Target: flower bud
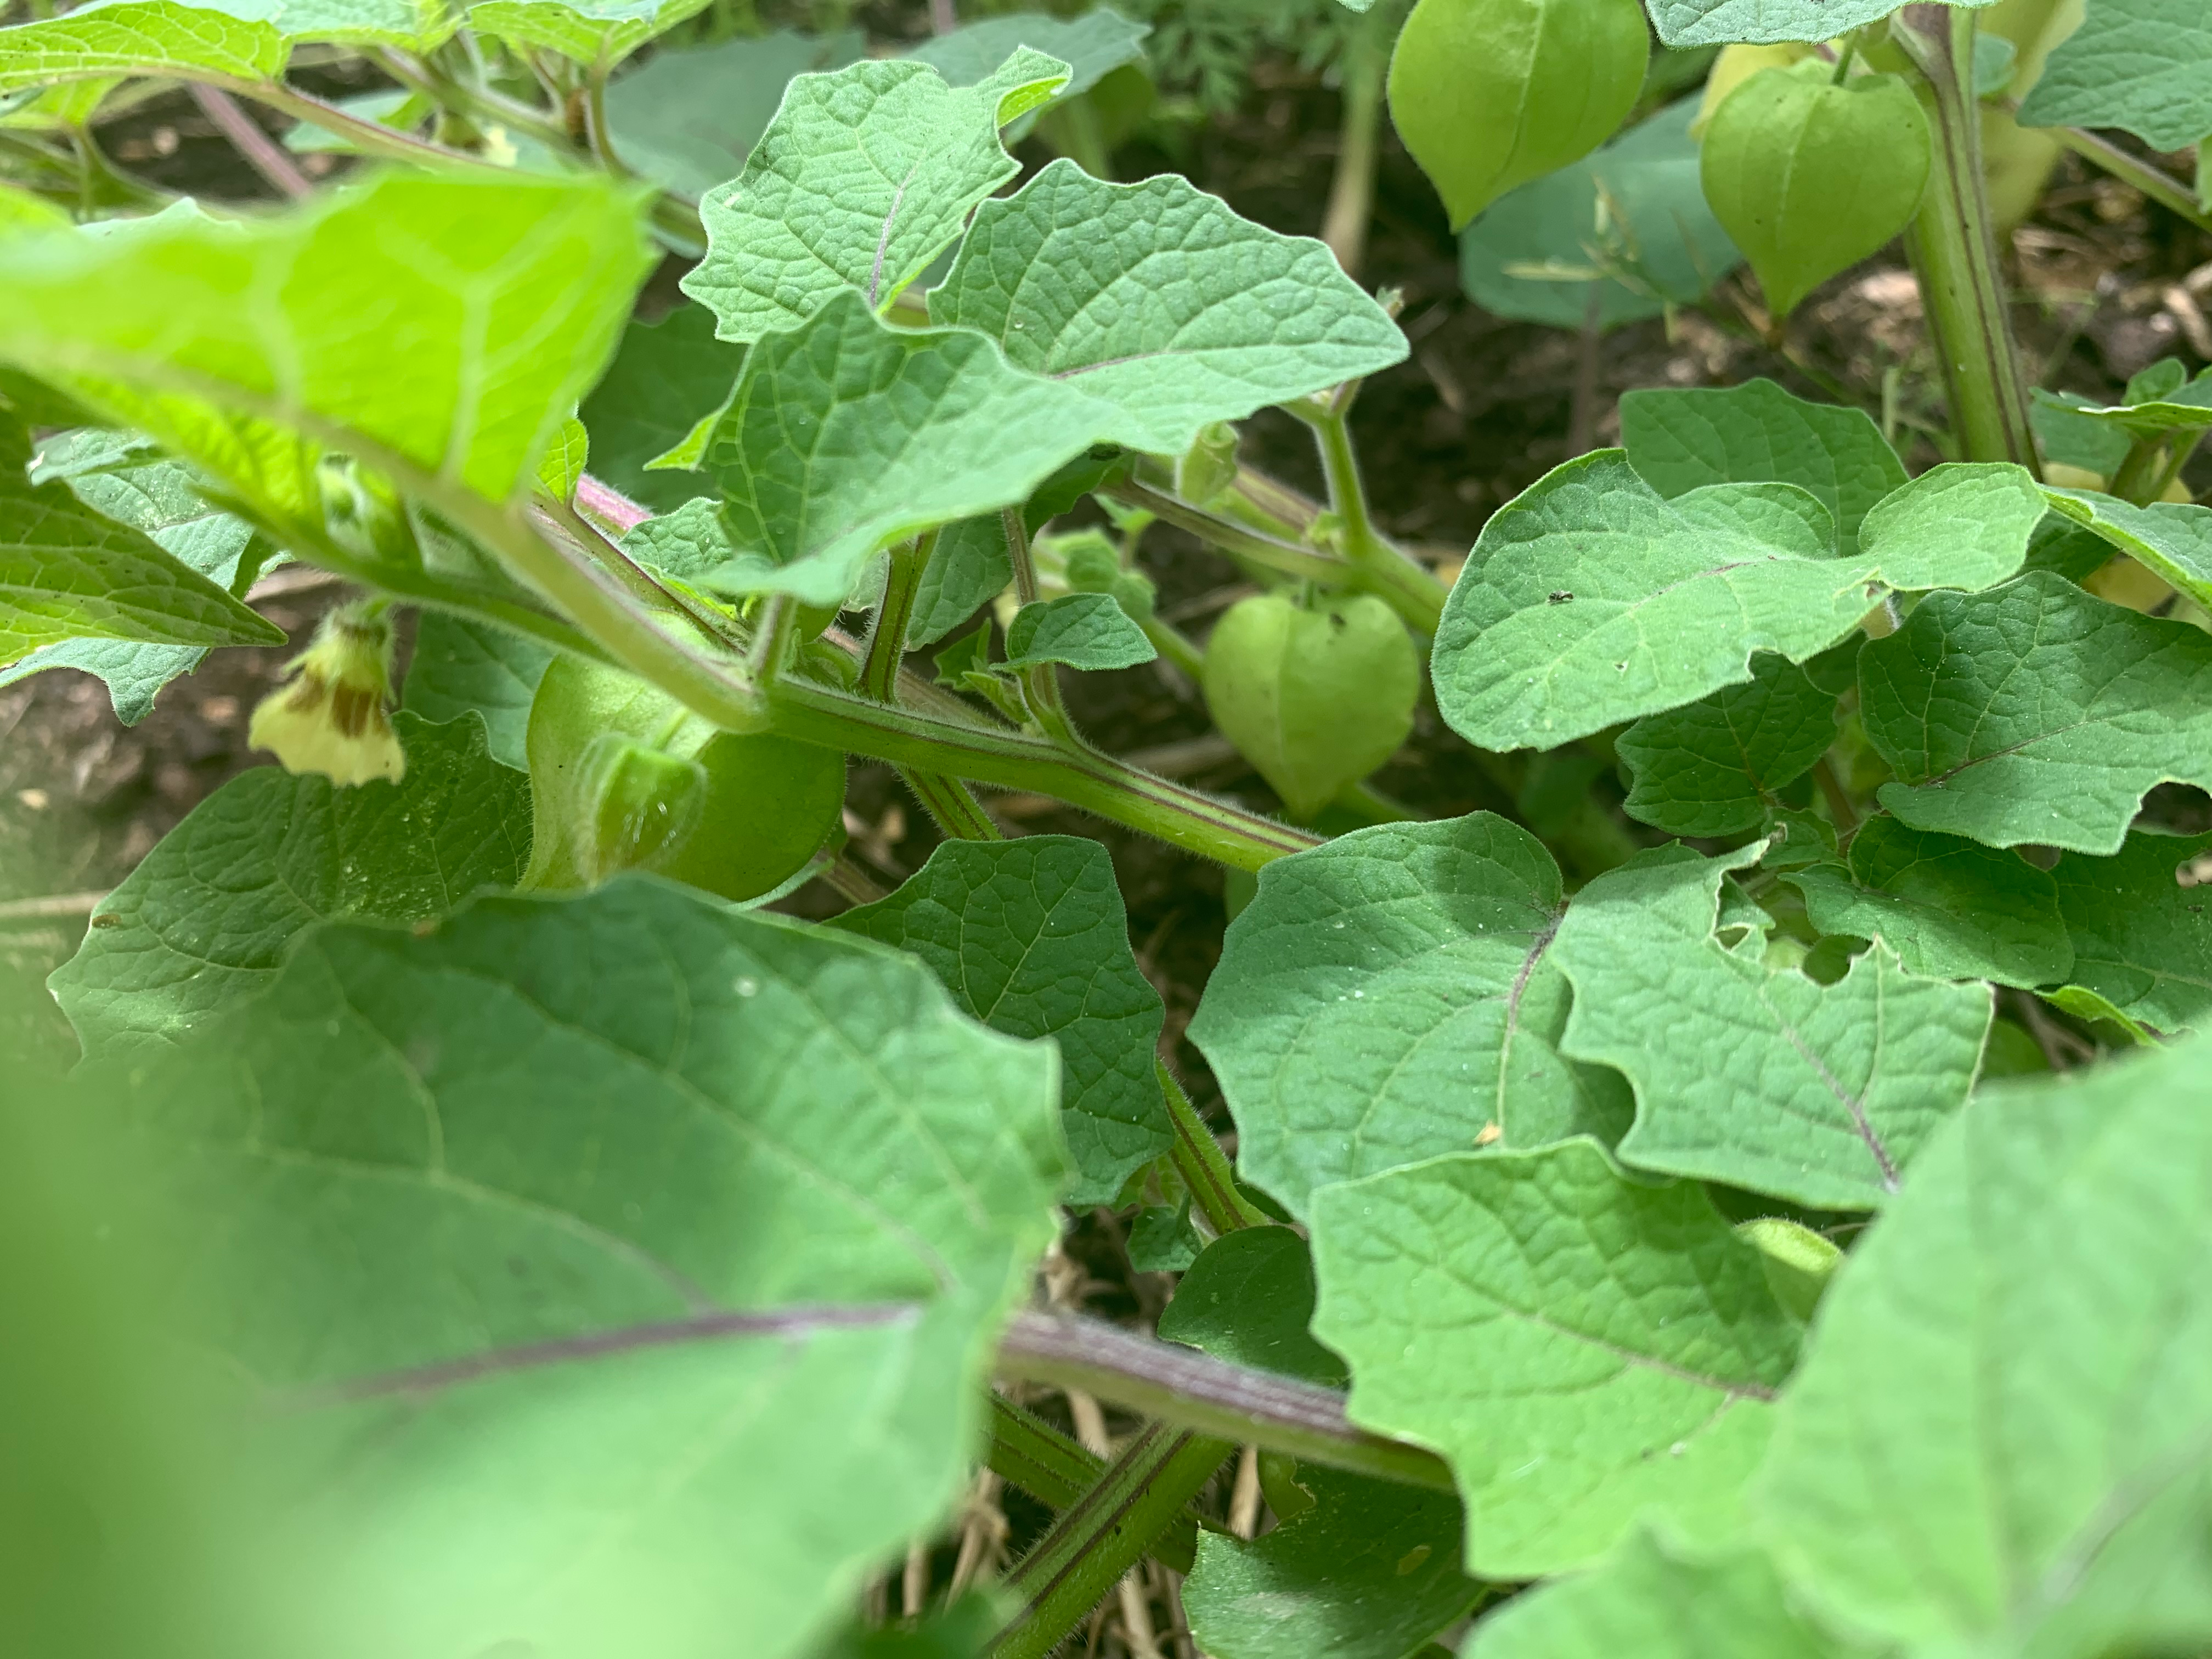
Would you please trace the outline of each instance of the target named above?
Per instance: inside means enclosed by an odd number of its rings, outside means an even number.
[[[380,609],[354,604],[325,616],[311,646],[289,665],[293,678],[258,705],[248,732],[251,746],[272,751],[289,772],[320,772],[341,787],[381,778],[397,783],[404,775],[406,759],[387,717],[393,629]]]

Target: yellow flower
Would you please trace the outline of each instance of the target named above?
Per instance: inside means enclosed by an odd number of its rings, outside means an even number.
[[[380,777],[396,783],[404,776],[406,758],[386,716],[393,631],[380,606],[363,604],[342,607],[325,617],[311,647],[289,665],[294,677],[258,705],[248,732],[251,746],[273,751],[288,772],[325,774],[336,786],[358,785]]]

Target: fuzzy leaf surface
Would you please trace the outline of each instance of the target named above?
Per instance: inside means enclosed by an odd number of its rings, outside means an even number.
[[[1055,1039],[1063,1061],[1061,1119],[1079,1173],[1070,1203],[1111,1203],[1130,1175],[1171,1146],[1174,1131],[1153,1070],[1153,1056],[1164,1016],[1161,1000],[1137,965],[1128,941],[1126,914],[1105,848],[1085,838],[1045,836],[994,843],[955,841],[941,843],[921,870],[888,898],[843,913],[833,925],[914,954],[935,971],[965,1012],[1009,1036]]]
[[[409,758],[404,781],[336,788],[325,775],[257,767],[230,781],[191,811],[104,901],[80,951],[49,981],[89,1058],[161,1050],[268,985],[299,934],[319,921],[356,919],[402,924],[449,915],[477,890],[513,886],[529,860],[531,811],[528,781],[487,754],[482,723],[471,718],[435,726],[403,712],[393,721]]]
[[[1620,1144],[1622,1161],[1652,1171],[1724,1182],[1816,1207],[1874,1208],[1891,1197],[1918,1146],[1967,1100],[1992,1012],[1989,988],[1917,978],[1881,945],[1855,959],[1842,981],[1825,987],[1794,969],[1768,969],[1756,949],[1730,950],[1715,927],[1723,875],[1755,858],[1755,848],[1708,861],[1679,850],[1650,852],[1589,884],[1570,908],[1552,950],[1575,995],[1561,1048],[1572,1056],[1618,1067],[1636,1088],[1637,1121]]]
[[[1468,1511],[1468,1569],[1480,1577],[1520,1578],[1581,1568],[1605,1555],[1642,1514],[1656,1510],[1690,1537],[1723,1537],[1741,1523],[1741,1494],[1769,1443],[1771,1401],[1794,1364],[1802,1328],[1776,1303],[1753,1249],[1736,1237],[1696,1184],[1645,1185],[1626,1176],[1595,1143],[1577,1139],[1537,1152],[1453,1156],[1323,1189],[1315,1199],[1312,1238],[1321,1297],[1315,1333],[1351,1362],[1352,1421],[1437,1449],[1451,1465]]]
[[[0,665],[13,664],[43,646],[88,638],[174,647],[280,644],[284,635],[228,592],[134,526],[91,507],[64,482],[31,483],[26,470],[31,456],[28,432],[11,417],[0,414]]]
[[[289,52],[284,37],[266,21],[226,14],[224,10],[174,3],[173,0],[121,0],[117,3],[83,8],[63,15],[0,28],[0,91],[94,76],[154,76],[198,72],[252,82],[272,81],[281,74]]]
[[[1674,708],[1750,678],[1753,653],[1770,650],[1797,663],[1843,639],[1884,590],[1991,586],[2017,571],[2045,505],[2024,468],[1990,465],[1942,465],[1899,488],[1866,514],[1857,557],[1836,556],[1833,519],[1810,491],[1790,483],[1714,483],[1665,500],[1617,450],[1596,452],[1558,468],[1489,520],[1450,595],[1437,636],[1432,669],[1440,711],[1460,734],[1483,749],[1549,748],[1629,720]]]
[[[1241,419],[1258,410],[1364,376],[1402,360],[1407,347],[1397,325],[1314,239],[1287,237],[1243,218],[1173,173],[1126,185],[1098,181],[1066,158],[1048,165],[1010,199],[983,203],[945,281],[929,295],[933,321],[976,329],[998,341],[1015,366],[1075,384],[1122,411],[1123,418],[1103,436],[1150,453],[1182,454],[1207,422]]]
[[[401,705],[424,720],[439,724],[459,720],[472,711],[483,720],[490,758],[516,771],[527,769],[526,739],[532,701],[555,653],[541,643],[475,620],[441,611],[426,611],[420,614]]]
[[[1193,1635],[1213,1659],[1304,1659],[1321,1652],[1336,1659],[1402,1659],[1465,1612],[1480,1591],[1462,1571],[1462,1527],[1460,1502],[1454,1496],[1304,1465],[1294,1478],[1312,1498],[1313,1506],[1249,1543],[1201,1529],[1195,1567],[1182,1589]]]
[[[1571,994],[1550,952],[1565,899],[1559,868],[1528,831],[1489,813],[1448,822],[1366,827],[1263,867],[1255,899],[1232,923],[1189,1034],[1211,1063],[1239,1128],[1239,1169],[1303,1218],[1322,1187],[1449,1152],[1472,1149],[1490,1125],[1504,1147],[1532,1147],[1583,1133],[1613,1139],[1627,1121],[1628,1103],[1618,1076],[1566,1060],[1557,1049]]]
[[[2045,493],[2055,511],[2084,526],[2113,547],[2130,556],[2201,605],[2212,605],[2212,509],[2189,504],[2161,501],[2141,507],[2101,492],[2046,488]]]
[[[2020,111],[2023,125],[2119,128],[2142,138],[2156,150],[2178,150],[2212,134],[2212,18],[2190,0],[2091,0],[2081,25],[2056,47]]]
[[[537,460],[605,363],[647,263],[631,194],[611,181],[466,180],[390,173],[276,217],[235,225],[173,211],[89,234],[19,238],[0,244],[0,355],[191,458],[222,484],[276,515],[322,521],[314,466],[320,446],[503,502],[532,483]],[[412,366],[404,376],[389,372],[396,353]]]
[[[1899,9],[1898,0],[1644,0],[1662,42],[1675,47],[1735,43],[1823,42],[1861,26],[1884,18]],[[1963,9],[1988,5],[1994,0],[1946,0]]]
[[[1835,526],[1838,550],[1848,557],[1857,550],[1860,525],[1874,506],[1909,481],[1905,468],[1875,423],[1862,410],[1802,400],[1764,378],[1725,389],[1641,389],[1624,394],[1619,404],[1622,446],[1637,474],[1670,500],[1711,483],[1781,482],[1807,489],[1828,509]]]
[[[210,506],[196,490],[191,469],[175,462],[151,459],[141,465],[73,474],[66,481],[80,502],[112,520],[141,532],[167,553],[227,593],[235,592],[240,567],[253,539],[253,529],[242,520]],[[0,672],[0,688],[47,668],[75,668],[94,675],[106,684],[116,716],[125,726],[136,725],[150,713],[160,690],[173,679],[192,672],[207,654],[205,647],[139,644],[116,640],[73,639],[38,648]],[[56,445],[50,440],[46,447],[50,463]]]
[[[1811,922],[1820,933],[1884,940],[1910,973],[1940,978],[1984,978],[2021,988],[2057,983],[2071,971],[2074,952],[2051,875],[2016,855],[1954,836],[1913,830],[1885,815],[1868,821],[1851,840],[1847,864],[1823,863],[1783,877],[1803,893]]]
[[[1071,593],[1022,607],[1007,629],[1005,666],[1015,669],[1056,662],[1077,670],[1110,670],[1131,667],[1154,659],[1158,653],[1143,630],[1109,594]]]
[[[1010,87],[995,76],[978,86],[955,88],[927,65],[908,61],[864,60],[832,73],[796,77],[737,179],[704,198],[700,207],[709,248],[682,288],[716,313],[722,339],[748,341],[799,325],[839,293],[858,292],[871,309],[884,308],[960,236],[970,211],[1018,171],[998,137],[1006,108],[1028,106],[1066,81],[1066,65],[1032,55],[1031,79]]]
[[[1749,683],[1724,689],[1683,708],[1643,718],[1618,738],[1615,749],[1632,780],[1623,810],[1640,821],[1679,836],[1717,836],[1756,829],[1774,808],[1773,792],[1804,775],[1836,740],[1836,696],[1816,685],[1802,667],[1777,655],[1755,656]]]
[[[987,1344],[1049,1235],[1061,1159],[1053,1124],[1054,1054],[975,1026],[921,966],[858,939],[755,917],[634,878],[576,901],[488,899],[428,935],[362,925],[324,929],[300,948],[268,993],[176,1054],[94,1073],[81,1114],[137,1138],[161,1177],[157,1202],[114,1221],[165,1263],[180,1358],[234,1392],[234,1456],[270,1495],[267,1549],[315,1615],[318,1654],[471,1653],[517,1640],[554,1656],[621,1652],[661,1659],[718,1650],[778,1659],[808,1651],[844,1617],[861,1572],[937,1518],[968,1478]]]
[[[1806,1616],[1767,1555],[1751,1547],[1701,1556],[1679,1554],[1647,1531],[1638,1531],[1590,1572],[1518,1596],[1480,1622],[1465,1651],[1468,1659],[1613,1659],[1630,1652],[1644,1659],[1845,1659],[1866,1650],[1840,1642]]]
[[[708,442],[701,468],[723,495],[722,521],[739,556],[714,574],[714,585],[733,592],[787,591],[812,605],[843,601],[866,557],[890,540],[1023,501],[1057,468],[1090,446],[1114,411],[1074,388],[1012,368],[994,343],[968,331],[895,331],[878,319],[858,295],[843,292],[825,302],[804,327],[757,342]]]
[[[197,9],[273,27],[288,44],[308,42],[394,46],[424,52],[447,41],[462,24],[466,6],[445,0],[210,0]]]
[[[2064,1079],[2005,1085],[1987,1092],[1928,1148],[1905,1193],[1858,1249],[1826,1299],[1802,1373],[1790,1389],[1758,1504],[1791,1577],[1873,1633],[1901,1644],[2052,1656],[2193,1650],[2212,1638],[2212,1567],[2203,1542],[2212,1514],[2212,1286],[2202,1267],[2212,1244],[2212,1075],[2200,1040]]]
[[[2073,945],[2072,981],[2094,992],[2126,1017],[2166,1034],[2197,1025],[2212,1006],[2212,896],[2201,886],[2184,889],[2176,879],[2176,869],[2212,848],[2212,836],[2177,837],[2139,830],[2130,835],[2121,851],[2107,860],[2066,853],[2051,872],[2058,906]]]
[[[2154,618],[2099,600],[2052,573],[2032,571],[1991,593],[1928,595],[1898,633],[1869,644],[1861,657],[1863,716],[1869,738],[1897,775],[1878,792],[1881,803],[1908,824],[2006,847],[2033,842],[2104,855],[2118,851],[2143,795],[2162,780],[2212,784],[2212,639],[2185,623]]]

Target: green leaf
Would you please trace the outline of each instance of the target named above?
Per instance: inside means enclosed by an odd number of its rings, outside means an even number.
[[[647,261],[632,192],[607,180],[465,180],[390,173],[276,217],[232,224],[172,212],[93,234],[19,238],[0,244],[0,358],[9,358],[195,461],[225,488],[276,516],[323,523],[315,465],[322,444],[399,477],[404,487],[436,479],[503,502],[532,483],[537,461],[605,364]],[[405,344],[408,374],[390,372],[398,343]]]
[[[625,162],[670,188],[696,198],[739,176],[753,148],[774,118],[788,84],[799,75],[839,69],[863,56],[866,40],[858,30],[817,37],[781,29],[757,38],[739,38],[682,51],[658,50],[649,62],[614,81],[605,94],[609,123],[617,151]]]
[[[1013,670],[1056,662],[1079,670],[1122,669],[1153,660],[1158,654],[1144,632],[1110,595],[1079,592],[1023,606],[1007,629],[1005,667]]]
[[[1826,1299],[1802,1373],[1789,1391],[1759,1504],[1790,1574],[1871,1633],[1914,1647],[2066,1656],[2194,1651],[2212,1638],[2212,1577],[2202,1542],[2212,1512],[2212,1286],[2203,1269],[2212,1244],[2212,1096],[2202,1041],[2059,1079],[1998,1085],[1930,1145],[1905,1192],[1863,1242]]]
[[[482,725],[471,718],[437,726],[403,712],[393,721],[409,757],[404,781],[335,788],[326,777],[257,767],[232,780],[192,810],[106,900],[79,952],[52,977],[52,988],[90,1057],[156,1052],[267,986],[300,933],[317,921],[352,919],[409,923],[447,915],[479,888],[512,886],[530,852],[528,784],[487,755]]]
[[[1705,204],[1699,179],[1698,149],[1687,131],[1699,107],[1694,96],[1662,110],[1587,158],[1519,189],[1493,204],[1462,234],[1462,281],[1468,295],[1497,316],[1580,330],[1589,319],[1594,289],[1600,329],[1661,315],[1669,304],[1695,304],[1742,258]]]
[[[2201,605],[2212,605],[2212,509],[2175,502],[2160,502],[2141,507],[2100,492],[2045,487],[2044,493],[2056,512],[2087,528],[2105,542],[2133,557]]]
[[[2107,479],[2117,471],[2128,455],[2132,442],[2124,428],[2085,412],[2096,405],[2079,394],[2051,392],[2040,386],[2031,392],[2030,421],[2046,462],[2075,466]]]
[[[394,46],[415,52],[428,52],[447,41],[463,22],[464,6],[444,0],[203,0],[198,9],[273,26],[288,43],[308,42]]]
[[[1140,60],[1150,25],[1126,19],[1109,6],[1101,5],[1077,17],[1062,19],[1036,12],[1022,12],[981,19],[921,42],[905,53],[907,60],[933,66],[954,88],[970,87],[988,79],[1018,48],[1025,47],[1066,64],[1072,75],[1060,95],[1070,99],[1088,91],[1114,69]]]
[[[1557,1052],[1571,994],[1549,952],[1564,902],[1559,870],[1538,840],[1506,819],[1481,812],[1455,821],[1365,827],[1263,867],[1255,898],[1232,922],[1188,1035],[1209,1060],[1237,1124],[1239,1170],[1303,1218],[1327,1185],[1478,1145],[1530,1148],[1582,1133],[1616,1136],[1630,1115],[1620,1079],[1600,1067],[1576,1066]]]
[[[1585,1574],[1518,1595],[1481,1621],[1466,1650],[1467,1659],[1616,1659],[1631,1652],[1641,1659],[1845,1659],[1863,1650],[1838,1638],[1808,1619],[1767,1554],[1748,1547],[1706,1555],[1680,1553],[1646,1531],[1632,1532],[1609,1558]]]
[[[151,459],[137,448],[118,453],[118,459],[137,459],[140,465],[71,473],[58,472],[54,463],[64,441],[49,438],[44,447],[47,463],[33,475],[43,482],[64,475],[81,502],[106,517],[144,533],[164,550],[228,593],[239,591],[238,574],[255,533],[243,520],[210,507],[195,489],[191,470],[173,461]],[[110,640],[74,639],[40,647],[0,672],[0,688],[47,668],[68,667],[92,673],[106,683],[113,709],[123,725],[136,725],[151,711],[158,694],[171,680],[192,672],[206,656],[205,647],[137,644]]]
[[[2131,380],[2118,403],[2101,405],[2079,394],[2036,390],[2034,396],[2039,436],[2047,427],[2059,432],[2062,448],[2079,454],[2054,453],[2050,459],[2074,460],[2108,477],[2125,457],[2127,445],[2136,440],[2201,431],[2212,425],[2212,370],[2190,380],[2178,359],[2167,358]]]
[[[1190,1220],[1190,1201],[1187,1194],[1179,1207],[1148,1206],[1139,1209],[1129,1225],[1127,1244],[1131,1266],[1138,1272],[1182,1273],[1192,1265],[1204,1246]]]
[[[2212,1004],[2212,935],[2204,921],[2212,902],[2203,888],[2183,888],[2176,879],[2176,868],[2212,847],[2212,836],[2177,837],[2140,830],[2130,835],[2117,856],[2100,860],[2073,852],[2063,855],[2051,872],[2059,909],[2073,942],[2072,978],[2127,1018],[2168,1034],[2197,1024]]]
[[[1856,558],[1836,558],[1829,512],[1804,489],[1788,483],[1712,483],[1667,501],[1633,471],[1621,451],[1598,451],[1556,469],[1489,520],[1452,592],[1437,636],[1432,668],[1440,712],[1462,735],[1482,749],[1549,748],[1632,719],[1674,708],[1752,678],[1749,659],[1763,649],[1799,662],[1843,639],[1884,590],[1990,586],[2017,571],[2045,506],[2025,469],[2001,465],[1942,465],[1894,491],[1866,514]]]
[[[983,203],[945,282],[929,294],[933,322],[976,329],[998,341],[1014,366],[1073,383],[1121,410],[1121,419],[1101,435],[1134,449],[1180,455],[1205,427],[1361,377],[1402,360],[1407,349],[1398,326],[1315,240],[1287,237],[1245,219],[1173,173],[1126,185],[1099,181],[1065,158],[1049,164],[1011,198]]]
[[[1779,482],[1799,485],[1819,499],[1834,520],[1838,550],[1848,558],[1857,552],[1861,523],[1875,505],[1909,481],[1905,468],[1875,423],[1861,410],[1807,402],[1764,378],[1727,389],[1642,389],[1625,393],[1619,403],[1621,439],[1629,463],[1643,479],[1669,500],[1712,483]]]
[[[1536,1152],[1452,1156],[1324,1189],[1316,1195],[1312,1238],[1321,1297],[1315,1333],[1350,1360],[1354,1380],[1348,1411],[1355,1424],[1434,1448],[1450,1463],[1468,1510],[1468,1569],[1480,1577],[1523,1578],[1585,1566],[1607,1552],[1641,1516],[1656,1512],[1687,1538],[1721,1539],[1741,1525],[1741,1494],[1769,1442],[1771,1400],[1794,1364],[1802,1328],[1775,1303],[1755,1249],[1738,1238],[1696,1184],[1648,1185],[1626,1177],[1596,1144],[1578,1139]]]
[[[1162,1339],[1190,1346],[1223,1360],[1334,1388],[1342,1388],[1349,1377],[1343,1361],[1315,1340],[1309,1331],[1316,1298],[1313,1268],[1306,1242],[1291,1228],[1258,1225],[1224,1235],[1205,1249],[1180,1279],[1174,1297],[1159,1316],[1156,1332]]]
[[[58,17],[0,28],[0,91],[96,76],[215,74],[247,82],[272,82],[283,72],[288,55],[286,39],[266,21],[167,0],[122,0],[118,3],[89,7]]]
[[[1674,835],[1708,837],[1725,836],[1759,828],[1776,808],[1775,792],[1808,772],[1836,739],[1836,696],[1815,685],[1804,669],[1771,653],[1753,657],[1750,683],[1725,689],[1684,708],[1643,718],[1616,740],[1616,751],[1632,781],[1623,808],[1630,816]]]
[[[703,499],[691,499],[673,512],[640,522],[619,544],[623,551],[640,562],[679,580],[693,582],[726,564],[735,554],[714,502]]]
[[[439,611],[424,611],[420,616],[402,697],[402,707],[429,722],[447,722],[474,712],[483,720],[489,757],[511,769],[526,769],[526,738],[532,700],[555,653],[545,645],[474,619]]]
[[[1018,171],[998,138],[1005,108],[1065,82],[1066,66],[1034,70],[1032,78],[1012,88],[994,79],[974,88],[951,88],[934,70],[913,62],[865,60],[830,74],[798,76],[736,181],[708,195],[700,204],[708,250],[681,286],[717,314],[722,339],[748,341],[799,325],[835,296],[857,291],[870,308],[885,308],[960,236],[970,211]]]
[[[860,1576],[939,1521],[970,1476],[988,1346],[1049,1237],[1060,1173],[1050,1050],[998,1037],[963,1018],[923,967],[863,941],[733,910],[635,878],[578,901],[488,900],[425,936],[377,927],[326,927],[300,946],[269,992],[172,1056],[96,1071],[79,1113],[143,1145],[162,1184],[155,1203],[112,1218],[121,1243],[143,1242],[168,1265],[166,1303],[208,1391],[227,1385],[234,1455],[270,1498],[264,1549],[313,1623],[295,1650],[339,1654],[481,1653],[505,1640],[552,1651],[671,1659],[711,1651],[797,1659],[845,1620]]]
[[[1708,118],[1702,141],[1702,180],[1714,214],[1754,268],[1776,327],[1819,285],[1878,251],[1911,223],[1927,183],[1934,154],[1928,121],[1911,84],[1900,75],[1869,74],[1838,81],[1828,63],[1816,59],[1800,64],[1761,70],[1729,92]]]
[[[684,471],[647,470],[647,464],[674,447],[726,398],[744,362],[744,351],[715,340],[714,315],[697,305],[684,303],[653,324],[634,320],[625,327],[618,350],[605,375],[581,404],[578,413],[590,435],[592,474],[636,501],[666,514],[707,491],[702,480]]]
[[[1128,942],[1126,915],[1107,851],[1097,842],[1076,837],[1033,836],[1005,842],[945,842],[934,849],[924,867],[887,899],[845,912],[833,924],[916,955],[945,982],[961,1007],[993,1029],[1019,1037],[1055,1039],[1065,1066],[1060,1118],[1079,1173],[1070,1203],[1112,1203],[1130,1175],[1170,1147],[1174,1132],[1152,1067],[1163,1016],[1161,1000],[1139,969]]]
[[[0,415],[0,665],[12,664],[44,645],[88,638],[179,647],[282,644],[284,635],[215,582],[138,529],[94,509],[64,482],[33,483],[26,473],[30,457],[28,434],[10,417]]]
[[[1182,1591],[1192,1634],[1212,1659],[1401,1659],[1467,1611],[1481,1590],[1462,1572],[1462,1526],[1460,1504],[1452,1496],[1314,1467],[1301,1467],[1295,1479],[1312,1497],[1313,1506],[1249,1543],[1203,1529],[1198,1540],[1197,1561]]]
[[[895,331],[875,318],[858,295],[844,292],[827,301],[804,327],[756,342],[708,444],[702,467],[723,495],[722,522],[739,556],[716,573],[713,584],[729,592],[789,591],[810,605],[843,602],[867,556],[886,543],[946,522],[1020,503],[1061,465],[1090,447],[1114,412],[1079,390],[1011,368],[994,343],[966,330]]]
[[[589,457],[589,434],[580,421],[573,417],[567,421],[539,460],[535,479],[538,488],[553,499],[565,504],[572,500],[579,481],[586,471]]]
[[[2019,856],[1949,836],[1916,830],[1883,815],[1869,820],[1850,840],[1848,866],[1823,863],[1783,878],[1803,893],[1809,918],[1820,933],[1885,940],[1908,972],[1938,978],[1984,978],[2021,988],[2056,983],[2068,977],[2074,956],[2051,877]]]
[[[2183,149],[2212,134],[2212,19],[2191,0],[2094,0],[2079,27],[2057,46],[2020,111],[2023,125],[2121,128],[2163,152]]]
[[[1990,988],[1915,977],[1880,943],[1855,960],[1842,981],[1824,987],[1795,969],[1769,970],[1755,950],[1730,950],[1716,932],[1722,878],[1757,856],[1752,848],[1710,861],[1676,849],[1647,854],[1595,879],[1578,894],[1553,940],[1553,955],[1575,994],[1561,1048],[1574,1057],[1617,1066],[1636,1088],[1638,1118],[1619,1146],[1623,1162],[1646,1170],[1729,1183],[1809,1206],[1863,1210],[1885,1202],[1922,1143],[1967,1100],[1992,1013]]]
[[[945,525],[937,538],[918,586],[907,635],[908,649],[916,649],[936,643],[1008,586],[1013,577],[1003,521],[994,514]]]
[[[471,28],[514,45],[546,49],[586,65],[611,66],[645,44],[702,9],[710,0],[480,0],[468,10]]]
[[[1661,40],[1669,46],[1682,47],[1733,43],[1825,42],[1897,11],[1899,0],[1644,0]],[[1994,0],[1946,0],[1948,3],[1965,9],[1992,3]]]
[[[1878,792],[1881,803],[1911,827],[1960,835],[1998,847],[2039,843],[2100,854],[2118,852],[2144,794],[2162,780],[2212,785],[2212,639],[2186,623],[2155,619],[2097,599],[2050,572],[2033,572],[1984,595],[1929,594],[1896,634],[1869,645],[1861,660],[1863,717],[1869,738],[1897,775]]]

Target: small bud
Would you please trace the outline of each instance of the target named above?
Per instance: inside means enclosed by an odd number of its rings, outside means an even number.
[[[290,773],[325,773],[337,786],[353,786],[380,778],[397,783],[404,774],[405,757],[387,717],[393,629],[380,611],[358,605],[342,607],[325,617],[311,647],[289,665],[294,677],[257,706],[248,732],[252,747],[270,750]]]
[[[1178,460],[1176,469],[1176,492],[1192,503],[1203,505],[1215,499],[1236,482],[1239,434],[1232,423],[1217,421],[1202,428],[1189,451]]]

